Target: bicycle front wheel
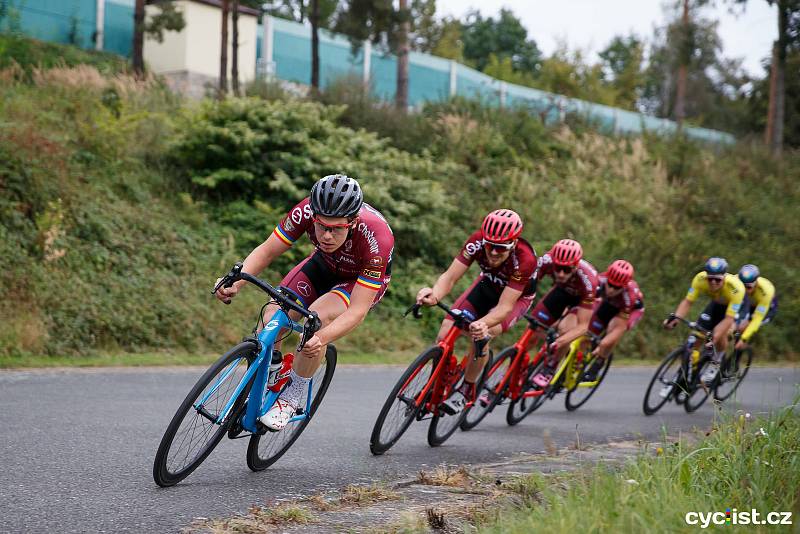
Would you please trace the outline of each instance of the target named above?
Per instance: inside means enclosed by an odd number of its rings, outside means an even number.
[[[686,397],[683,403],[683,407],[687,413],[692,413],[702,406],[709,397],[719,377],[719,372],[714,384],[707,385],[702,382],[701,378],[705,370],[706,366],[710,364],[710,359],[705,359],[699,367],[687,389],[686,393]]]
[[[282,431],[253,434],[249,441],[247,453],[247,466],[254,471],[260,471],[266,469],[280,458],[290,448],[310,422],[322,401],[332,380],[337,360],[337,352],[335,346],[328,344],[325,356],[321,361],[320,366],[313,375],[310,387],[312,388],[310,408],[306,417],[300,420],[290,423]]]
[[[233,348],[208,369],[191,390],[176,412],[167,428],[158,448],[153,467],[153,479],[159,486],[164,487],[175,485],[194,471],[212,451],[223,437],[230,423],[240,415],[252,383],[247,384],[228,415],[222,422],[217,421],[257,354],[257,344],[251,341],[246,341]]]
[[[477,399],[462,421],[460,427],[462,431],[468,431],[476,426],[503,400],[507,385],[504,387],[504,391],[498,392],[495,390],[504,377],[514,357],[517,353],[517,348],[512,346],[501,351],[493,361],[489,363],[487,375],[481,386],[477,394]]]
[[[753,354],[751,348],[748,347],[743,350],[734,352],[734,357],[730,359],[725,358],[716,387],[714,391],[714,399],[721,402],[729,398],[737,389],[748,372],[751,364]]]
[[[430,379],[442,353],[441,347],[434,346],[419,355],[405,371],[393,388],[385,402],[374,425],[370,440],[370,449],[373,455],[381,455],[394,445],[408,428],[421,408],[423,400],[417,397]]]
[[[681,357],[685,349],[681,347],[673,351],[663,359],[653,376],[648,386],[644,397],[643,406],[643,410],[646,415],[651,415],[655,413],[674,396],[678,394],[678,388],[675,383],[676,379],[680,375],[681,361]]]
[[[607,373],[610,367],[613,356],[613,354],[609,354],[605,360],[596,380],[594,384],[590,386],[582,386],[582,377],[578,379],[576,387],[568,391],[565,400],[565,406],[568,411],[572,411],[576,410],[588,401],[594,393],[599,387]],[[592,361],[588,361],[584,369],[591,365]]]
[[[442,444],[460,427],[466,416],[472,407],[467,407],[455,414],[449,414],[443,411],[441,407],[437,407],[430,423],[427,438],[428,443],[432,447],[436,447]],[[454,382],[450,391],[454,391],[463,384],[464,370],[461,368],[457,378]],[[482,384],[487,370],[485,365],[477,384]]]
[[[538,396],[524,397],[523,395],[533,389],[532,382],[532,377],[545,365],[545,357],[535,365],[529,363],[528,370],[521,370],[523,382],[520,393],[520,397],[510,403],[506,417],[507,424],[513,426],[517,424],[534,411],[544,402],[546,396],[546,392]]]

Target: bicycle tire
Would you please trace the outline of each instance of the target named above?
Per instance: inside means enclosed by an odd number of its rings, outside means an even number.
[[[429,446],[433,447],[437,447],[441,445],[451,437],[460,426],[471,407],[463,410],[456,414],[451,415],[443,412],[440,408],[435,411],[428,428],[427,439]],[[464,370],[460,368],[458,378],[454,383],[452,390],[455,390],[462,381],[464,374]],[[477,383],[481,383],[485,372],[485,367]]]
[[[477,426],[503,399],[508,388],[508,383],[498,395],[493,392],[495,388],[503,378],[517,353],[516,347],[512,346],[505,349],[500,352],[487,367],[490,369],[488,375],[483,382],[477,396],[486,395],[489,397],[489,401],[485,407],[477,400],[462,421],[460,427],[462,431],[468,431]]]
[[[671,352],[663,358],[656,370],[646,390],[643,403],[643,410],[646,416],[653,415],[665,405],[677,392],[673,386],[673,392],[664,397],[659,397],[655,403],[649,403],[650,396],[654,386],[658,383],[662,387],[668,385],[664,379],[672,365],[677,361],[680,369],[680,360],[684,351],[684,347],[679,347]]]
[[[609,354],[604,363],[599,375],[598,376],[596,384],[590,388],[579,388],[580,379],[574,388],[568,391],[565,400],[565,406],[568,411],[575,411],[588,401],[599,387],[606,375],[611,365],[613,357],[613,354]],[[572,402],[572,398],[573,394],[578,395],[577,392],[581,389],[587,389],[589,390],[586,396],[576,402]],[[590,366],[591,362],[587,362]]]
[[[419,394],[430,379],[442,353],[442,349],[436,345],[427,349],[416,358],[403,373],[391,391],[383,405],[374,425],[370,439],[370,450],[373,455],[381,455],[393,446],[405,432],[417,416],[419,409],[410,407],[407,402],[399,398],[400,395],[409,392],[408,398],[413,399]],[[388,435],[381,437],[388,419],[399,422],[399,424],[391,426]],[[431,364],[429,372],[425,373],[425,367]]]
[[[714,383],[709,386],[700,381],[706,366],[710,363],[710,359],[705,358],[701,363],[693,377],[692,383],[687,388],[687,392],[685,400],[683,402],[683,406],[686,413],[692,413],[701,407],[711,395],[720,374],[714,379]]]
[[[162,487],[173,486],[191,474],[205,459],[223,438],[230,424],[241,412],[252,384],[252,378],[235,402],[228,418],[218,425],[193,406],[195,402],[203,396],[207,388],[217,376],[237,360],[242,360],[247,363],[242,370],[242,375],[255,359],[258,347],[254,341],[245,341],[234,347],[213,364],[198,380],[180,405],[169,424],[158,447],[153,466],[153,477],[156,484]],[[230,397],[224,397],[232,392],[242,379],[234,380],[239,370],[239,362],[233,367],[224,384],[220,383],[216,391],[223,391],[223,395],[215,399],[216,392],[210,397],[202,407],[207,414],[216,415],[227,403]],[[170,467],[170,460],[177,458],[169,454],[178,435],[182,436],[178,447],[182,446],[189,437],[189,447],[195,442],[197,423],[204,424],[204,429],[200,431],[199,436],[205,435],[203,443],[197,442],[199,446],[196,452],[188,451],[185,456],[186,463],[175,469]],[[189,421],[189,428],[179,433],[183,426],[184,421]],[[212,406],[218,411],[208,410]],[[186,420],[190,414],[192,419]]]
[[[723,378],[720,376],[714,389],[714,399],[719,402],[727,400],[736,391],[748,372],[752,361],[753,354],[751,348],[748,347],[740,351],[735,351],[735,359],[736,379],[727,379],[727,381],[733,382],[733,387],[726,393],[720,393],[720,388]]]
[[[311,406],[307,417],[294,423],[290,423],[283,430],[275,432],[266,431],[253,434],[249,440],[246,458],[248,468],[255,472],[264,470],[273,464],[282,457],[300,436],[311,421],[326,393],[331,382],[335,371],[337,359],[337,351],[334,345],[328,344],[325,356],[320,366],[312,377],[312,395]],[[268,443],[266,450],[262,451],[264,443]]]
[[[546,393],[535,397],[524,397],[522,395],[533,388],[531,384],[531,379],[544,364],[546,358],[542,358],[536,365],[529,363],[527,371],[523,373],[523,382],[519,398],[510,402],[506,415],[506,421],[509,426],[513,426],[517,424],[543,404],[546,397]]]

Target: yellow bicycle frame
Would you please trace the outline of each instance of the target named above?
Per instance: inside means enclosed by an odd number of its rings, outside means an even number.
[[[559,365],[550,382],[550,385],[557,383],[562,374],[566,373],[564,381],[564,388],[568,390],[572,390],[578,387],[583,387],[592,388],[598,384],[598,380],[592,381],[579,381],[584,367],[590,365],[594,358],[590,351],[585,357],[586,366],[577,366],[577,356],[581,343],[587,339],[586,335],[580,337],[571,342],[569,352],[562,360]]]

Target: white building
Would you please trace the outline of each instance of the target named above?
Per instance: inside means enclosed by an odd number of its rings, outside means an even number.
[[[143,54],[145,61],[153,72],[164,76],[173,90],[195,97],[203,97],[208,88],[215,88],[218,83],[220,67],[221,37],[221,0],[179,0],[174,3],[182,11],[186,25],[181,32],[165,31],[162,44],[151,38],[145,38]],[[240,6],[238,24],[238,65],[240,82],[244,83],[255,80],[256,75],[257,39],[257,23],[258,11],[248,7]],[[228,78],[230,83],[230,70],[232,62],[232,21],[229,17],[228,28]],[[156,7],[147,5],[147,17]]]

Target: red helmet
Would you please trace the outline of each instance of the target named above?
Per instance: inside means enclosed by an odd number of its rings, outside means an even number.
[[[549,253],[553,261],[556,265],[569,266],[574,266],[578,264],[582,257],[582,247],[577,241],[569,239],[562,239],[555,244]]]
[[[632,264],[625,260],[619,259],[613,262],[608,268],[606,274],[609,283],[619,287],[626,286],[633,277],[634,271]]]
[[[483,239],[487,241],[501,243],[514,240],[520,236],[522,232],[523,226],[522,220],[516,212],[506,209],[500,209],[492,212],[487,215],[484,220],[481,227]]]

